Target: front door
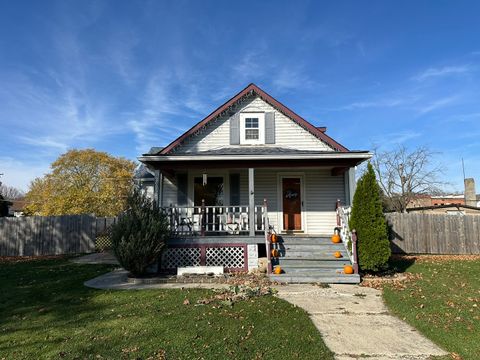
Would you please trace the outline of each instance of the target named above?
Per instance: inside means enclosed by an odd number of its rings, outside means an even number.
[[[297,177],[286,177],[282,179],[282,192],[283,214],[283,226],[286,231],[298,230],[302,230],[301,208],[302,203],[301,194],[301,178]]]

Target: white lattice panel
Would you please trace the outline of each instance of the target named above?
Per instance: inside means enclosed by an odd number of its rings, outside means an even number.
[[[166,269],[170,269],[179,267],[192,266],[200,266],[201,258],[201,252],[200,248],[168,248],[163,255],[162,267]]]
[[[243,246],[230,246],[226,247],[212,247],[206,249],[206,266],[222,266],[225,268],[243,268],[245,265],[245,252]]]

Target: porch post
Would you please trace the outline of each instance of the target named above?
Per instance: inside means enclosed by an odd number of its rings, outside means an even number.
[[[155,178],[154,187],[154,200],[157,205],[157,207],[162,207],[163,189],[163,175],[160,170],[156,169],[154,173]]]
[[[249,234],[251,237],[255,236],[255,208],[254,187],[254,168],[249,168],[248,170],[249,178],[248,176],[249,192]]]

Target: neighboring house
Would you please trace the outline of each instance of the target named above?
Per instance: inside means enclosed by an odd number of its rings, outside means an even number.
[[[141,189],[144,194],[153,199],[154,197],[154,189],[155,179],[154,175],[144,164],[140,164],[135,170],[134,175],[134,183]]]
[[[173,236],[163,262],[164,267],[171,270],[183,265],[221,265],[228,270],[251,270],[258,267],[258,258],[266,256],[265,234],[267,222],[282,238],[280,264],[285,271],[284,278],[293,281],[315,281],[350,282],[358,281],[358,276],[347,278],[339,274],[344,263],[350,263],[347,256],[334,264],[332,246],[329,238],[337,225],[336,203],[351,204],[354,191],[355,167],[373,155],[367,151],[351,151],[326,134],[326,128],[315,127],[255,85],[251,84],[164,148],[145,154],[138,158],[155,174],[154,196],[169,215]]]
[[[465,205],[465,198],[464,194],[451,194],[447,195],[418,195],[410,201],[408,205],[407,204],[407,209],[422,207],[427,207],[441,205]]]
[[[18,199],[10,200],[9,211],[9,216],[18,217],[24,216],[24,212],[25,200],[24,198],[20,198]]]
[[[459,215],[480,215],[480,207],[474,207],[466,205],[458,204],[443,204],[439,205],[428,206],[412,208],[407,209],[407,212],[412,213],[410,212],[429,214],[436,214]]]

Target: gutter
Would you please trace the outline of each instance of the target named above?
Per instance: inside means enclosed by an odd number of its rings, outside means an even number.
[[[364,153],[346,153],[324,154],[286,154],[264,155],[186,155],[168,156],[164,155],[148,156],[141,156],[137,159],[142,162],[153,162],[190,161],[213,161],[236,160],[297,160],[340,159],[370,159],[374,154],[370,152]]]

